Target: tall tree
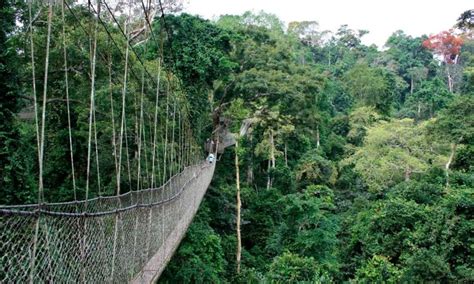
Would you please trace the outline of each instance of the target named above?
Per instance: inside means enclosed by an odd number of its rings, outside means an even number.
[[[462,38],[457,36],[451,31],[443,31],[439,33],[431,36],[423,42],[423,46],[431,50],[436,54],[440,56],[446,65],[446,71],[448,82],[449,91],[454,92],[454,84],[455,82],[453,66],[457,65],[459,56],[463,42]]]
[[[17,149],[18,130],[15,126],[15,115],[18,110],[18,98],[17,94],[19,89],[17,77],[14,66],[19,62],[17,55],[17,48],[12,40],[12,32],[16,29],[15,22],[21,4],[16,1],[10,0],[0,2],[0,174],[0,187],[6,193],[1,195],[8,200],[0,199],[0,203],[9,202],[17,202],[20,200],[10,200],[15,195],[15,188],[19,187],[19,183],[18,177],[15,173],[16,163],[12,159]]]
[[[471,145],[474,143],[474,98],[471,94],[466,96],[459,96],[440,113],[438,118],[433,125],[433,129],[439,139],[446,142],[450,143],[450,153],[445,166],[446,184],[447,188],[450,184],[450,169],[455,158],[457,149],[460,144]]]

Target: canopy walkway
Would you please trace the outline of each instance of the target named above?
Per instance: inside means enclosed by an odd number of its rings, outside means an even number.
[[[102,197],[76,202],[71,202],[0,207],[0,248],[1,256],[0,283],[48,282],[53,283],[71,283],[75,282],[90,283],[123,283],[127,282],[140,283],[149,283],[156,279],[164,269],[184,235],[199,206],[213,175],[215,164],[201,163],[187,168],[172,178],[164,185],[158,188],[129,192],[119,196]]]
[[[195,125],[191,113],[189,100],[178,79],[164,59],[164,37],[171,43],[173,34],[152,27],[153,14],[163,30],[166,26],[162,1],[110,1],[120,6],[115,8],[106,1],[29,0],[18,8],[18,25],[12,35],[24,43],[24,48],[18,51],[19,64],[24,63],[25,77],[32,76],[29,82],[18,82],[25,93],[23,100],[24,108],[17,118],[24,127],[21,136],[32,143],[26,149],[32,149],[28,165],[24,170],[29,180],[20,184],[28,184],[11,195],[13,200],[23,200],[23,205],[0,205],[0,283],[151,283],[159,277],[179,244],[195,214],[213,176],[215,164],[202,161],[203,153],[194,136]]]

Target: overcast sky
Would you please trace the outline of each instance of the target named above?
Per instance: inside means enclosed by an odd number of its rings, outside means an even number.
[[[348,24],[351,29],[367,29],[370,33],[364,37],[364,43],[369,44],[374,43],[382,47],[387,38],[395,31],[400,29],[413,36],[419,36],[423,34],[431,34],[451,28],[455,23],[460,14],[466,10],[474,8],[474,0],[346,0],[187,0],[185,4],[185,13],[196,14],[208,19],[215,19],[218,15],[229,14],[241,14],[246,11],[251,10],[257,12],[261,10],[275,14],[287,24],[292,21],[314,20],[318,21],[322,30],[330,30],[335,31],[341,24]]]

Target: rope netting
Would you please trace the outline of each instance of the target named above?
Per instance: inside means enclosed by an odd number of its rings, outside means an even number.
[[[14,36],[24,43],[24,49],[17,51],[25,66],[25,76],[32,76],[28,83],[20,83],[35,111],[30,120],[22,121],[24,139],[29,138],[34,149],[32,161],[24,170],[34,175],[18,193],[4,200],[25,200],[23,205],[0,205],[0,283],[17,283],[71,282],[96,283],[151,282],[162,272],[188,227],[212,178],[215,165],[200,161],[201,151],[193,136],[193,125],[188,102],[177,77],[167,70],[163,59],[165,34],[169,37],[172,33],[156,32],[152,22],[165,20],[162,2],[149,0],[105,1],[30,0],[18,7],[18,25]],[[167,24],[161,22],[160,29]]]
[[[0,207],[0,283],[46,282],[69,283],[73,282],[92,283],[101,283],[105,282],[122,283],[133,280],[139,283],[148,283],[159,276],[178,245],[194,215],[213,176],[214,164],[203,163],[185,168],[180,174],[174,176],[164,185],[158,188],[130,192],[119,196],[99,197],[85,201]]]

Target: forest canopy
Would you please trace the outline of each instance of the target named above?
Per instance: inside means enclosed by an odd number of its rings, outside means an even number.
[[[170,99],[183,105],[175,112],[189,115],[188,127],[193,130],[193,138],[200,145],[211,136],[220,118],[225,118],[238,143],[220,155],[213,181],[187,234],[159,281],[163,283],[201,283],[388,282],[474,282],[474,50],[473,9],[453,20],[453,28],[434,35],[414,37],[397,30],[388,38],[383,49],[363,44],[361,39],[368,32],[343,25],[334,33],[320,30],[317,21],[292,22],[286,27],[277,16],[263,12],[221,16],[213,22],[185,13],[155,15],[150,27],[160,38],[159,42],[141,35],[127,43],[116,25],[107,22],[97,36],[104,39],[111,33],[120,45],[134,44],[137,53],[130,60],[133,66],[141,64],[154,71],[161,68],[156,59],[160,58],[165,70],[155,79],[169,80],[156,91],[158,95],[172,89],[178,94]],[[36,138],[32,119],[31,82],[32,65],[27,37],[33,37],[35,50],[41,50],[46,40],[46,19],[40,17],[33,33],[15,23],[29,14],[27,5],[10,0],[0,4],[0,204],[22,204],[35,202],[38,192]],[[92,11],[76,6],[73,11],[82,18],[80,25],[72,14],[52,22],[52,29],[58,31],[63,27],[68,31],[68,38],[52,38],[50,76],[55,92],[47,107],[49,112],[46,150],[48,162],[45,168],[45,201],[66,201],[85,194],[86,179],[77,178],[77,194],[69,168],[70,150],[76,162],[77,176],[86,174],[87,125],[81,122],[89,116],[84,101],[89,92],[90,40],[80,28],[93,26]],[[98,50],[109,51],[95,71],[103,78],[96,83],[97,127],[96,147],[109,154],[115,151],[110,138],[115,130],[110,122],[120,114],[108,112],[111,102],[119,105],[120,84],[116,78],[125,66],[111,63],[122,55],[104,40]],[[118,163],[112,159],[100,162],[102,180],[91,179],[91,186],[112,194],[117,186],[114,174]],[[68,121],[69,106],[64,105],[63,40],[68,44],[72,122]],[[128,110],[128,128],[140,134],[128,140],[141,139],[143,131],[136,122],[141,118],[135,110],[139,103],[130,99],[124,105]],[[127,180],[122,181],[122,193],[132,188],[143,175],[132,164]],[[139,93],[150,87],[140,83],[141,73],[130,80],[130,92]],[[38,52],[36,70],[40,79],[43,74],[44,54]],[[69,148],[68,123],[75,125],[74,148]],[[163,121],[170,110],[160,104],[161,114],[153,121]],[[152,109],[146,109],[149,113],[146,131],[153,131]],[[144,20],[137,16],[135,26],[140,28]],[[143,97],[145,103],[153,104],[153,97]],[[100,170],[98,161],[91,171]],[[204,151],[193,149],[204,158]]]

